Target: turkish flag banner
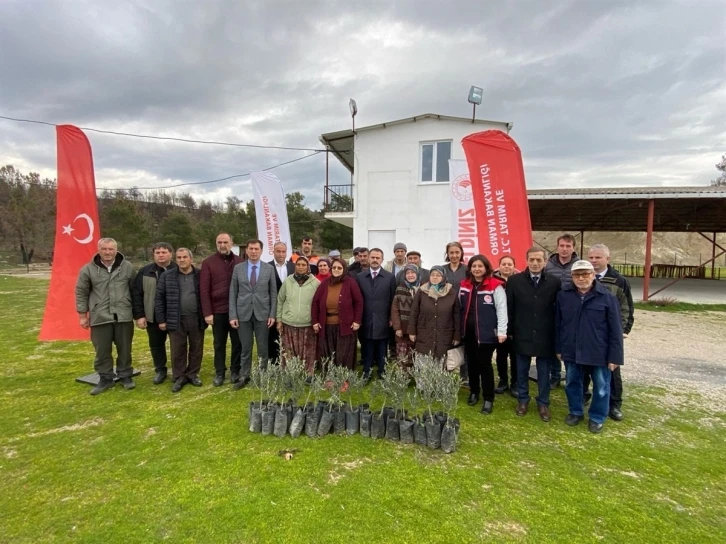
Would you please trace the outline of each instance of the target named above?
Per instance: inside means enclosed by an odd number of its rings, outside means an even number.
[[[521,152],[515,141],[505,133],[499,130],[489,130],[466,136],[462,141],[470,176],[472,193],[476,217],[479,252],[491,260],[492,266],[496,269],[501,258],[506,255],[513,256],[518,267],[522,270],[526,259],[526,252],[532,245],[532,235],[528,201]]]
[[[72,125],[61,125],[56,127],[57,139],[57,209],[53,264],[50,284],[43,321],[39,337],[39,341],[70,340],[89,340],[90,332],[80,327],[75,301],[75,287],[80,269],[92,259],[97,252],[97,245],[99,238],[99,225],[92,154],[89,141],[81,130]]]

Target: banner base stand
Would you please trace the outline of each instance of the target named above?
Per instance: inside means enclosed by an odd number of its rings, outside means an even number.
[[[94,373],[82,376],[75,379],[76,382],[93,386],[99,385],[100,377],[98,374],[94,372]],[[135,370],[132,375],[132,377],[137,377],[142,373],[138,370]],[[115,382],[119,382],[121,378],[115,378]]]

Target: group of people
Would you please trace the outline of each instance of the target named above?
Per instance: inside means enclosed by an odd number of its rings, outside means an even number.
[[[465,362],[459,371],[469,390],[468,405],[482,404],[481,413],[491,414],[496,394],[509,390],[517,398],[516,415],[526,416],[529,403],[529,370],[533,357],[537,368],[537,406],[540,419],[550,421],[550,390],[560,385],[563,362],[566,369],[567,423],[574,426],[584,419],[584,406],[590,398],[589,430],[600,433],[606,418],[621,420],[623,343],[633,324],[633,305],[628,282],[609,265],[609,249],[601,244],[590,247],[587,260],[578,259],[574,237],[565,233],[557,239],[557,252],[549,257],[543,248],[533,247],[526,252],[526,270],[518,272],[514,255],[501,256],[496,269],[485,255],[474,255],[465,261],[462,244],[453,241],[446,246],[443,264],[423,269],[420,253],[397,242],[391,261],[385,262],[382,248],[356,248],[349,263],[336,250],[322,257],[313,253],[313,240],[307,236],[289,260],[286,243],[275,243],[272,262],[261,262],[263,243],[256,239],[247,241],[243,256],[234,254],[232,236],[221,232],[216,239],[216,252],[195,268],[192,251],[162,242],[153,245],[153,261],[137,271],[118,251],[114,239],[100,239],[98,255],[81,270],[75,292],[81,327],[90,328],[96,355],[94,366],[101,379],[91,392],[94,396],[114,386],[116,376],[127,390],[134,387],[131,351],[134,326],[146,330],[155,370],[153,384],[162,384],[167,378],[166,338],[170,341],[173,392],[178,392],[187,384],[199,387],[205,328],[211,326],[214,340],[214,386],[222,386],[227,378],[227,347],[230,343],[229,379],[236,391],[250,384],[253,343],[262,369],[271,361],[283,364],[292,356],[302,360],[311,376],[321,361],[354,369],[358,358],[358,343],[365,382],[371,379],[374,365],[381,378],[387,358],[395,358],[403,366],[411,366],[414,354],[430,355],[437,364],[444,364],[452,350],[464,348]],[[118,349],[115,373],[111,350],[114,343]],[[492,362],[495,355],[499,381],[496,387]]]

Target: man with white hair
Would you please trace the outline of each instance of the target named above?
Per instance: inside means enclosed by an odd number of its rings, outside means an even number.
[[[134,389],[131,349],[134,331],[131,291],[133,287],[135,272],[134,268],[117,249],[117,242],[112,238],[101,238],[98,243],[98,253],[80,271],[75,290],[76,306],[82,328],[90,330],[91,340],[95,350],[94,368],[100,377],[99,382],[91,391],[91,395],[97,395],[115,386],[115,377],[119,378],[126,390]],[[112,350],[114,344],[117,352],[115,373]]]
[[[623,337],[619,305],[615,297],[600,282],[596,281],[594,268],[589,261],[577,260],[571,267],[572,284],[566,284],[558,294],[555,312],[555,348],[558,359],[564,362],[566,369],[566,384],[565,388],[569,409],[565,422],[568,426],[575,426],[584,419],[583,385],[584,374],[589,371],[593,382],[593,395],[588,414],[590,432],[599,433],[609,413],[610,373],[623,363]]]
[[[595,244],[589,248],[588,259],[594,269],[596,280],[608,289],[618,300],[621,313],[621,323],[623,327],[623,339],[627,338],[632,328],[634,321],[634,305],[630,285],[626,278],[616,271],[610,264],[610,250],[605,244]],[[623,388],[620,366],[611,373],[610,394],[610,406],[609,417],[616,421],[621,421],[624,417],[621,411]],[[593,396],[589,393],[590,375],[585,374],[583,386],[585,403]]]

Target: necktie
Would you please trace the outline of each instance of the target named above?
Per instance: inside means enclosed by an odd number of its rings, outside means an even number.
[[[257,276],[257,265],[253,265],[251,275],[249,281],[250,281],[250,285],[254,288],[256,286]]]
[[[533,283],[535,288],[539,285],[538,284],[540,277],[538,276],[533,276],[532,279],[533,279]]]
[[[376,278],[378,273],[377,271],[373,271],[372,274],[372,279],[375,279]]]
[[[602,274],[597,274],[596,276],[597,280],[600,280],[602,278]]]

